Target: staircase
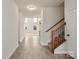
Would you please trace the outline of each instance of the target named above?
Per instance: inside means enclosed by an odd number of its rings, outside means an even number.
[[[52,36],[51,42],[48,43],[48,46],[52,53],[54,53],[54,50],[57,48],[66,41],[65,38],[65,27],[66,23],[64,21],[64,17],[63,19],[56,23],[56,24],[46,31],[46,32],[50,31],[52,33],[51,38]]]

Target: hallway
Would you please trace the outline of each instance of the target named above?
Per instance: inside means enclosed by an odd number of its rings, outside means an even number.
[[[26,38],[20,45],[16,50],[13,55],[12,55],[10,59],[72,59],[64,56],[66,55],[54,55],[47,49],[41,46],[39,42],[39,37],[37,36],[28,36],[30,37],[26,37]]]
[[[2,0],[2,59],[73,59],[71,58],[77,59],[77,48],[77,30],[76,32],[77,24],[77,11],[76,0],[44,0]],[[31,33],[30,36],[28,33]],[[26,33],[27,34],[29,35],[27,37]],[[71,56],[72,58],[69,57]]]

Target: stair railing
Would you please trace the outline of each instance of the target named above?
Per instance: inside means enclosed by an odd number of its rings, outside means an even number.
[[[54,50],[56,48],[65,41],[65,24],[67,23],[65,23],[63,24],[55,30],[53,31],[52,32],[52,39],[53,43],[52,46]]]
[[[47,30],[46,31],[46,32],[50,31],[50,29],[52,33],[52,37],[51,44],[52,49],[51,49],[54,54],[54,50],[64,42],[66,41],[65,38],[65,27],[66,23],[64,22],[62,24],[62,25],[59,26],[59,24],[61,24],[61,22],[65,20],[63,19],[65,18],[62,19],[50,28]],[[53,30],[54,27],[56,27],[57,25],[58,27]],[[51,29],[52,29],[52,30],[51,30]]]

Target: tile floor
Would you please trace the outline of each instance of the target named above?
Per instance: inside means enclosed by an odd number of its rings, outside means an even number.
[[[69,58],[64,55],[54,55],[47,49],[41,46],[39,42],[39,37],[37,36],[29,36],[31,37],[26,37],[26,38],[20,45],[16,50],[13,55],[12,55],[10,59],[72,59],[70,58]]]

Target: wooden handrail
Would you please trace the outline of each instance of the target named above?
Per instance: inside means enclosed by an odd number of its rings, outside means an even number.
[[[54,25],[47,30],[45,31],[48,32],[50,30],[62,21],[64,20],[64,18],[59,21]]]
[[[66,25],[66,22],[63,23],[63,24],[54,30],[53,31],[53,32],[65,25]]]

